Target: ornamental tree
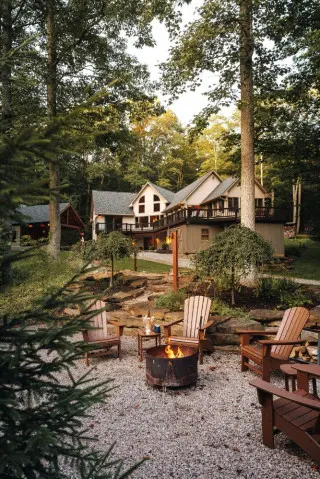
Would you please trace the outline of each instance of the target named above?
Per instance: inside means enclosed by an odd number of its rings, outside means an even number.
[[[230,290],[232,306],[235,304],[235,291],[240,285],[241,280],[249,275],[253,270],[258,271],[262,269],[263,265],[272,259],[273,249],[271,245],[263,239],[261,235],[244,226],[236,225],[228,228],[215,236],[209,248],[198,252],[195,258],[195,263],[198,271],[206,275],[214,276],[218,284]]]
[[[128,237],[118,231],[114,231],[108,234],[100,236],[97,242],[97,259],[103,260],[107,260],[111,262],[111,273],[110,286],[113,287],[114,265],[114,260],[123,258],[128,257],[132,254],[134,249],[131,238]]]

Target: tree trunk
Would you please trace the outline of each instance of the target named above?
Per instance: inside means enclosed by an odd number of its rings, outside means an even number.
[[[114,270],[114,259],[112,255],[111,258],[111,271],[110,286],[111,287],[113,286],[113,282]]]
[[[298,234],[300,233],[301,215],[301,187],[302,187],[300,178],[299,177],[297,184],[297,213],[296,230],[296,234]]]
[[[3,135],[10,135],[10,131],[12,127],[12,74],[11,61],[9,58],[9,53],[12,47],[12,9],[11,0],[3,0],[0,3],[0,34],[1,56],[4,61],[2,63],[0,76],[1,80],[1,108],[0,131]],[[7,218],[1,218],[0,221],[1,241],[5,244],[5,251],[2,251],[3,255],[10,253],[10,246],[12,235],[12,223],[10,219],[10,213],[8,212]],[[4,262],[1,266],[1,283],[5,284],[5,283],[10,281],[12,274],[10,262]]]
[[[235,274],[234,267],[232,267],[231,284],[231,303],[233,307],[235,304]]]
[[[254,146],[253,93],[253,83],[252,60],[254,47],[252,31],[252,0],[240,0],[240,68],[241,90],[241,187],[241,224],[255,231],[255,177]]]
[[[1,55],[4,60],[4,62],[1,68],[1,104],[2,116],[0,124],[1,124],[1,132],[7,134],[12,126],[12,79],[11,62],[8,55],[12,47],[12,8],[10,0],[2,0],[0,8],[1,28]]]
[[[46,32],[47,38],[47,114],[49,118],[55,118],[57,111],[57,59],[56,44],[55,21],[55,0],[47,0]],[[49,255],[54,259],[59,259],[60,252],[61,234],[60,209],[60,170],[57,157],[55,161],[49,160],[49,176],[50,180],[49,185],[49,207],[50,229],[50,233],[48,251]]]

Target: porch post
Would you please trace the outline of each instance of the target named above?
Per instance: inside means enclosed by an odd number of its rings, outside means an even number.
[[[178,237],[177,230],[176,230],[172,232],[172,243],[173,263],[173,291],[177,291],[179,287],[178,270]]]

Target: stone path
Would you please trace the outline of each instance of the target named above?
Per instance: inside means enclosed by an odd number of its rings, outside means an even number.
[[[165,264],[172,265],[172,254],[163,254],[152,252],[146,251],[142,251],[144,252],[140,252],[138,257],[141,259],[152,261]],[[320,280],[315,280],[299,278],[280,276],[276,276],[279,278],[285,278],[290,279],[300,284],[320,286]],[[184,268],[188,268],[193,269],[192,258],[182,257],[184,258],[179,258],[179,267]],[[262,275],[265,277],[271,277],[274,275]]]

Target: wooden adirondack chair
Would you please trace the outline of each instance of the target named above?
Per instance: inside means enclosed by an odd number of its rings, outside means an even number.
[[[250,382],[251,385],[257,388],[259,401],[262,406],[262,432],[264,445],[270,448],[274,449],[274,435],[275,429],[282,431],[304,450],[320,466],[320,400],[309,393],[309,380],[311,375],[320,378],[320,366],[312,365],[293,365],[297,371],[298,389],[293,392],[288,392],[260,379]],[[280,399],[274,399],[275,395]]]
[[[213,350],[211,342],[205,338],[206,329],[214,323],[213,319],[208,321],[211,304],[211,300],[209,298],[202,296],[194,296],[185,300],[184,305],[184,318],[172,322],[164,326],[166,344],[175,345],[182,345],[199,348],[199,361],[201,365],[203,362],[203,350],[206,349],[210,351]],[[183,336],[171,336],[171,327],[184,320]]]
[[[118,356],[120,359],[121,349],[121,337],[123,333],[124,325],[117,322],[114,322],[108,319],[108,311],[102,310],[105,306],[105,302],[98,300],[91,304],[89,310],[91,313],[89,320],[93,329],[83,330],[83,339],[95,347],[93,350],[85,354],[85,364],[89,366],[89,355],[103,355],[107,353],[111,347],[116,346],[118,347]],[[108,325],[114,325],[117,329],[117,334],[110,334],[108,330]]]
[[[245,372],[248,368],[262,376],[265,381],[270,381],[271,373],[273,369],[279,369],[281,364],[288,363],[290,354],[294,345],[300,344],[305,341],[297,339],[309,317],[309,313],[307,309],[302,307],[297,307],[286,310],[278,330],[260,331],[255,330],[237,331],[240,335],[241,355],[241,370]],[[264,336],[277,334],[275,339],[267,340],[259,340],[260,348],[249,344],[251,336]],[[261,369],[248,362],[249,360],[258,365]]]

